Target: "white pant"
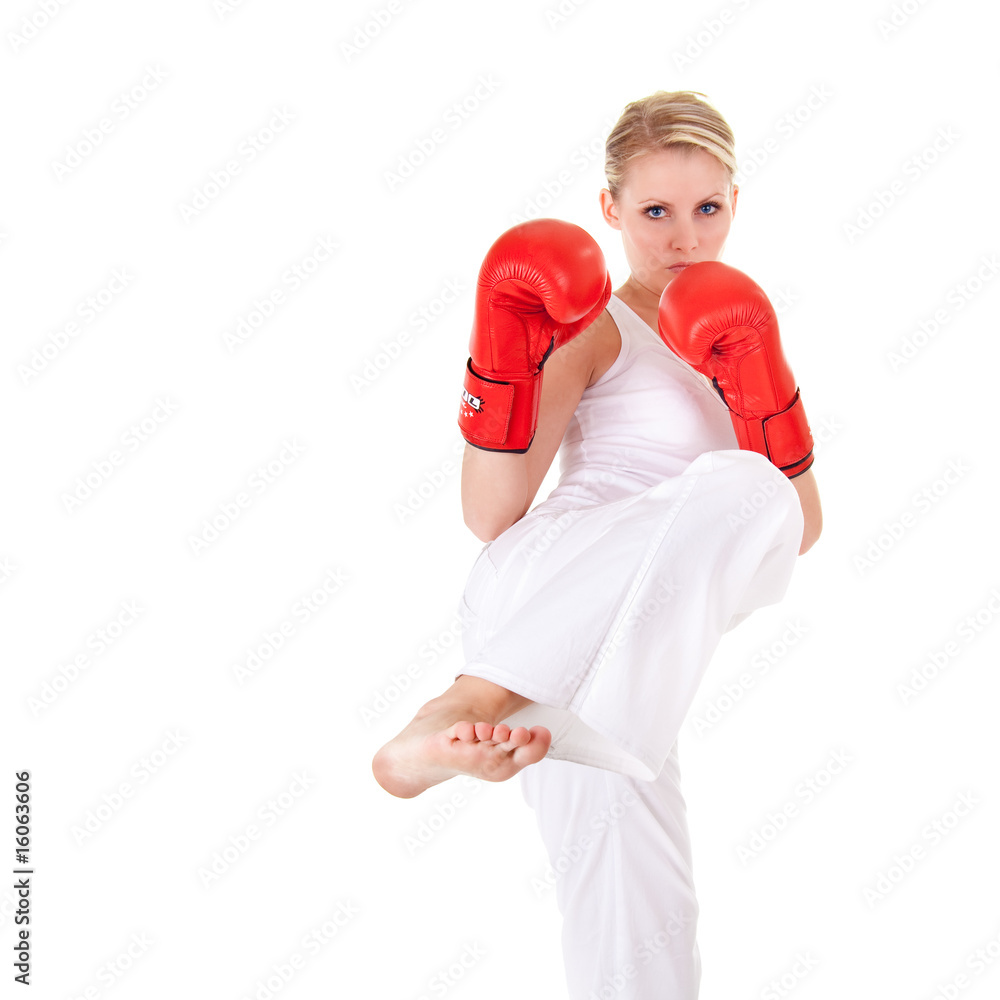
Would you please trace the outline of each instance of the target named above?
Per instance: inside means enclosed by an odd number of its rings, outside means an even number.
[[[521,773],[525,794],[535,811],[554,868],[563,851],[592,832],[593,818],[624,797],[635,798],[617,824],[560,879],[558,896],[565,920],[564,949],[572,1000],[600,998],[607,977],[624,976],[622,989],[605,994],[618,1000],[692,1000],[697,995],[698,963],[694,934],[696,911],[685,817],[675,753],[677,736],[720,636],[754,610],[783,597],[801,542],[803,518],[794,487],[769,461],[753,452],[726,450],[703,453],[681,475],[614,503],[574,510],[546,501],[485,547],[472,571],[464,594],[466,674],[482,677],[533,700],[506,720],[511,725],[545,725],[554,737],[547,759]],[[643,962],[642,941],[667,934],[670,942]],[[691,919],[677,930],[684,913]]]
[[[696,1000],[701,970],[696,938],[698,908],[693,881],[690,845],[675,746],[655,782],[638,779],[609,770],[566,761],[547,759],[520,772],[523,795],[534,811],[550,861],[558,906],[563,916],[563,950],[570,1000]]]

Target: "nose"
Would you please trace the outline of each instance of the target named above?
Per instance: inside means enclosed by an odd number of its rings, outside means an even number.
[[[691,253],[697,246],[697,239],[694,226],[691,222],[678,222],[672,234],[671,244],[673,249],[678,252],[685,253]]]

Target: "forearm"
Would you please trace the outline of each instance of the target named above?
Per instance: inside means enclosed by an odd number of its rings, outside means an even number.
[[[482,541],[491,541],[521,518],[532,504],[557,453],[566,429],[593,374],[595,359],[610,348],[616,356],[621,344],[617,329],[609,318],[599,319],[573,341],[569,349],[558,349],[546,363],[541,388],[537,427],[529,448],[523,453],[488,451],[466,444],[462,469],[462,502],[465,523]]]
[[[486,451],[467,444],[463,458],[462,473],[462,504],[465,523],[479,539],[485,542],[491,541],[520,518],[528,504],[528,462],[526,454]]]
[[[811,468],[808,471],[789,480],[798,494],[803,513],[804,523],[803,536],[799,552],[800,556],[809,550],[819,537],[822,529],[822,513],[817,483],[813,472]]]

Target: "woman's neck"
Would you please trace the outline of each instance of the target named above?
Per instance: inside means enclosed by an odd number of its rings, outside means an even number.
[[[636,281],[631,276],[626,281],[614,294],[646,322],[654,331],[658,329],[658,309],[659,299],[656,294]]]

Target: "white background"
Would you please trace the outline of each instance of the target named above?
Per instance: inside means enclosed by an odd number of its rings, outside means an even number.
[[[40,997],[455,997],[565,997],[554,891],[544,887],[547,860],[518,786],[451,782],[409,802],[390,798],[371,778],[370,756],[460,670],[454,610],[479,544],[460,521],[456,421],[478,263],[498,233],[533,213],[578,222],[602,243],[616,288],[627,276],[619,241],[598,215],[605,135],[627,102],[661,88],[703,91],[736,131],[743,186],[725,260],[753,275],[780,306],[783,337],[814,428],[827,527],[780,605],[758,613],[723,640],[680,745],[700,890],[704,998],[996,996],[1000,952],[996,673],[1000,605],[992,371],[997,360],[996,11],[973,2],[648,4],[625,0],[516,0],[502,6],[450,1],[175,3],[49,3],[4,8],[0,92],[4,97],[0,261],[3,316],[0,617],[3,640],[3,870],[14,866],[14,771],[32,772],[31,981]],[[5,988],[12,976],[14,875],[0,892]],[[234,348],[232,334],[276,288],[285,299]],[[246,658],[285,623],[281,645],[254,671]],[[919,694],[899,691],[919,669],[931,678]],[[767,822],[788,805],[795,815],[778,834]],[[282,279],[295,266],[311,273],[295,290]],[[823,771],[835,752],[851,761],[838,775]],[[214,517],[219,536],[194,545]],[[748,859],[754,832],[770,839]]]

